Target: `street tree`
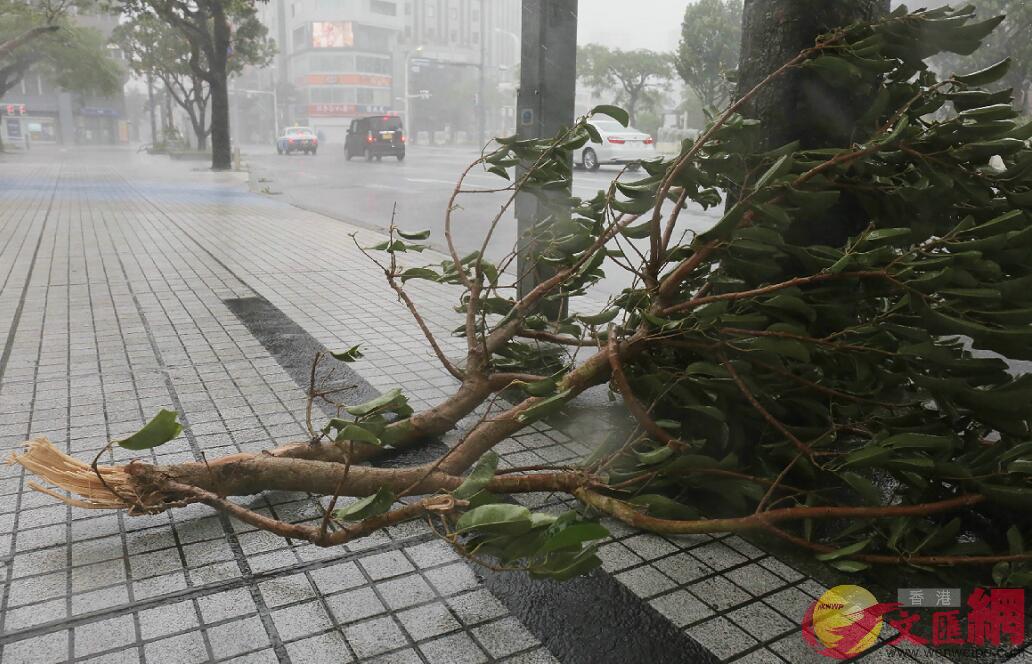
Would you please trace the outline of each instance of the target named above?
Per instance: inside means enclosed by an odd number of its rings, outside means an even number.
[[[1032,82],[1032,5],[1024,0],[982,0],[975,5],[979,16],[985,18],[1001,15],[1006,16],[999,28],[987,39],[983,47],[970,54],[947,54],[934,60],[937,66],[951,71],[966,60],[974,64],[986,66],[1007,57],[1012,60],[1007,74],[995,87],[1000,90],[1013,89],[1015,106],[1028,112],[1032,112],[1032,101],[1030,97]]]
[[[600,106],[552,139],[503,138],[464,172],[445,211],[446,261],[418,266],[430,234],[398,232],[365,251],[426,336],[428,347],[459,384],[454,393],[430,409],[415,413],[400,388],[361,404],[333,404],[329,419],[317,422],[309,405],[307,439],[274,450],[164,465],[149,451],[181,433],[175,413],[163,411],[135,435],[116,443],[145,457],[129,464],[92,466],[37,438],[14,460],[58,488],[51,495],[81,507],[155,513],[199,502],[276,535],[330,547],[418,518],[472,561],[564,580],[600,565],[594,546],[608,534],[598,515],[652,532],[675,535],[748,531],[785,542],[846,574],[877,566],[937,571],[953,583],[1032,586],[1032,376],[1013,362],[1032,359],[1032,129],[986,88],[1006,75],[1007,63],[941,78],[926,69],[926,60],[941,49],[984,40],[999,20],[975,21],[972,10],[945,8],[830,29],[747,89],[677,156],[644,163],[645,177],[634,182],[619,178],[592,198],[559,201],[552,193],[572,186],[571,152],[600,137],[587,120],[602,113],[626,125],[630,115],[617,107]],[[502,206],[488,227],[484,247],[519,191],[537,192],[543,205],[570,205],[537,226],[530,241],[551,275],[520,296],[513,275],[478,252],[462,257],[451,240],[467,173],[483,169],[499,176]],[[741,114],[768,87],[794,72],[815,73],[836,96],[868,89],[858,121],[846,140],[814,149],[797,141],[756,150],[763,126]],[[595,387],[624,402],[623,427],[577,464],[503,467],[494,448],[539,421],[562,417],[580,395]],[[414,279],[456,289],[465,357],[448,357],[421,313]],[[231,499],[267,491],[300,491],[331,497],[325,515],[303,523],[281,521]],[[547,300],[589,292],[609,270],[628,271],[632,284],[600,311],[583,311],[552,321],[539,313]],[[810,241],[797,230],[834,219],[835,205],[846,192],[854,196],[867,225],[836,245]],[[412,449],[462,426],[455,445],[422,466],[369,466],[388,452]],[[509,497],[532,492],[566,493],[577,507],[562,514],[537,513]],[[731,200],[719,222],[700,230],[683,210],[725,204],[725,191]],[[333,353],[333,362],[353,361],[362,355],[359,346]],[[332,395],[313,386],[309,404]],[[988,166],[999,155],[1003,170]]]
[[[140,14],[119,25],[112,34],[112,41],[121,48],[133,73],[148,80],[159,80],[175,103],[186,112],[193,129],[197,150],[205,150],[210,129],[207,110],[210,97],[210,87],[196,73],[190,65],[190,43],[176,30],[152,14]]]
[[[123,12],[131,20],[147,16],[155,16],[180,35],[186,46],[186,60],[192,75],[207,88],[205,105],[210,105],[210,126],[208,131],[212,148],[212,170],[226,170],[231,168],[230,128],[228,82],[230,77],[248,65],[261,67],[268,64],[275,52],[275,46],[267,35],[267,29],[258,19],[253,0],[121,0]],[[193,93],[194,107],[206,95]]]
[[[637,123],[637,116],[642,107],[655,108],[663,99],[661,84],[672,75],[672,62],[669,54],[643,49],[624,51],[598,44],[588,44],[577,49],[577,76],[588,85],[596,95],[616,93],[613,101],[627,108],[632,126]]]
[[[729,73],[737,68],[741,41],[742,0],[699,0],[686,8],[681,31],[681,39],[674,60],[677,71],[686,84],[698,97],[705,109],[714,109],[722,107],[727,103],[733,87],[728,78]]]
[[[76,25],[68,18],[68,11],[73,5],[67,2],[53,3],[46,0],[21,1],[17,0],[0,0],[0,97],[19,84],[30,71],[39,73],[55,85],[72,92],[110,94],[118,90],[122,82],[122,71],[117,62],[110,57],[104,37],[95,29]],[[74,5],[81,10],[97,10],[96,6],[87,1]]]

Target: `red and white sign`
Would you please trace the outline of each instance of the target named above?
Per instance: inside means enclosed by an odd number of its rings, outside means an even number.
[[[309,74],[298,79],[297,83],[300,87],[326,85],[344,85],[374,87],[392,87],[392,77],[381,75],[357,74],[347,73],[349,74]]]

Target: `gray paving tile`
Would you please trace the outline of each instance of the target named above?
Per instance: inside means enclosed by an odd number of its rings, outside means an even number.
[[[373,580],[379,580],[396,576],[409,572],[415,569],[400,551],[389,551],[383,553],[367,556],[359,560],[359,564],[363,567]]]
[[[686,633],[720,658],[725,659],[752,647],[756,644],[756,640],[725,617],[718,616],[689,628]]]
[[[387,616],[349,625],[344,628],[345,637],[359,658],[367,658],[392,650],[399,649],[408,644],[401,630],[392,618]]]
[[[477,590],[447,598],[446,603],[465,625],[475,625],[507,614],[508,610],[487,590]]]
[[[198,623],[195,606],[192,601],[188,600],[170,604],[164,604],[155,608],[144,610],[139,613],[139,619],[141,635],[144,640],[149,640],[153,639],[196,627]]]
[[[285,641],[293,640],[331,629],[334,625],[319,601],[311,601],[277,610],[270,613],[280,638]]]
[[[256,612],[256,608],[249,592],[243,588],[200,597],[198,602],[203,620],[209,625],[226,619]]]
[[[519,621],[512,617],[508,617],[479,626],[473,630],[473,634],[482,647],[493,657],[502,657],[537,645],[538,641]]]
[[[145,644],[144,651],[146,661],[150,664],[194,664],[208,661],[209,657],[200,632],[194,631]]]
[[[681,627],[695,623],[715,615],[713,610],[704,603],[687,591],[679,589],[671,593],[654,598],[648,603],[657,611],[676,626]]]
[[[386,608],[370,587],[366,587],[333,595],[326,598],[326,602],[337,621],[343,624],[352,622],[384,612]]]
[[[136,634],[133,616],[129,614],[78,626],[74,629],[75,657],[83,657],[120,646],[131,644],[136,640]]]
[[[438,602],[398,612],[397,618],[413,640],[420,641],[460,629],[460,625],[456,620],[443,602]]]
[[[335,631],[330,632],[288,643],[285,646],[288,654],[293,662],[339,662],[343,663],[355,661],[342,635]]]
[[[437,596],[435,592],[423,578],[417,575],[410,575],[376,583],[376,590],[390,609],[397,610],[432,600]]]
[[[258,616],[248,618],[238,618],[226,623],[208,628],[208,634],[213,653],[216,658],[225,658],[270,645],[266,630]]]
[[[419,648],[430,664],[480,664],[489,660],[487,656],[468,634],[461,632],[420,644]]]
[[[10,643],[3,647],[2,657],[5,664],[47,664],[67,661],[69,642],[69,631],[59,631]]]

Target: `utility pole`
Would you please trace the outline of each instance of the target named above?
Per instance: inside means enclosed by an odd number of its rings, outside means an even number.
[[[577,23],[578,0],[522,0],[522,43],[520,87],[517,98],[517,133],[522,139],[554,137],[563,128],[573,125],[575,109]],[[517,195],[516,208],[518,243],[517,267],[518,275],[518,293],[522,297],[549,275],[536,258],[536,248],[532,236],[533,228],[548,215],[562,214],[561,206],[549,203],[547,211],[534,194],[521,192]],[[549,192],[557,201],[570,196],[570,190]],[[565,302],[551,311],[542,312],[552,317],[560,315],[565,308]]]
[[[483,146],[486,141],[485,83],[486,71],[486,46],[487,42],[486,27],[486,2],[481,0],[479,7],[480,26],[479,31],[480,53],[477,102],[477,127],[478,145]]]
[[[148,74],[147,79],[147,89],[148,97],[149,115],[151,138],[151,145],[155,144],[159,142],[159,136],[157,131],[156,114],[154,89],[152,76]]]

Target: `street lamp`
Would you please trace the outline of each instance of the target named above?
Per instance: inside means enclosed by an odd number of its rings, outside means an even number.
[[[410,139],[414,139],[413,130],[413,124],[411,118],[411,99],[413,96],[410,92],[410,60],[412,55],[421,53],[423,50],[423,46],[419,46],[414,49],[403,51],[404,66],[403,89],[405,122]]]
[[[232,93],[243,93],[247,95],[256,94],[260,94],[271,95],[273,106],[273,116],[275,137],[278,138],[280,133],[278,118],[278,98],[275,84],[272,91],[245,89],[239,89],[235,88],[229,91]]]

